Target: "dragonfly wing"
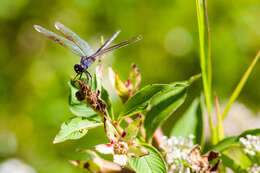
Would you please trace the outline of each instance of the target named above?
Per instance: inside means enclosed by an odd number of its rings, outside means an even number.
[[[97,52],[90,56],[91,57],[98,57],[96,56],[100,55],[101,51],[107,47],[118,35],[121,31],[117,31],[114,35],[103,44],[97,51],[95,51]]]
[[[82,50],[75,44],[71,41],[58,35],[53,32],[46,29],[38,25],[34,25],[34,27],[37,31],[41,33],[52,40],[53,40],[58,43],[64,47],[68,49],[79,56],[86,56]]]
[[[65,37],[69,40],[73,42],[88,56],[92,55],[93,53],[94,55],[94,52],[86,41],[82,39],[75,33],[71,30],[62,24],[58,22],[56,22],[55,25],[56,29],[61,33],[62,33],[64,37]]]
[[[112,51],[116,49],[124,47],[128,45],[136,42],[142,39],[142,37],[140,36],[137,37],[129,40],[124,41],[120,43],[118,43],[102,50],[101,53],[102,54]]]
[[[94,57],[92,56],[89,58],[95,58],[97,56],[99,56],[103,54],[114,50],[120,48],[124,47],[132,43],[134,43],[142,39],[141,35],[140,37],[139,35],[138,37],[128,40],[118,43],[102,50]]]

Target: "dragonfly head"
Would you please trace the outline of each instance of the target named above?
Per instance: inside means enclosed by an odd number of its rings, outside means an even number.
[[[74,67],[74,69],[77,74],[82,73],[85,71],[86,71],[86,67],[84,65],[80,64],[75,64]]]

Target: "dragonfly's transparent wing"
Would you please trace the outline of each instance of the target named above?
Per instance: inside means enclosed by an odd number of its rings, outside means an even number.
[[[121,31],[117,31],[114,35],[103,44],[96,52],[97,53],[95,53],[89,57],[93,58],[96,57],[101,54],[99,53],[104,49],[117,37],[120,32]]]
[[[102,50],[101,53],[102,54],[112,51],[116,49],[124,47],[128,45],[136,42],[142,39],[142,37],[140,36],[137,37],[129,40],[124,41],[120,43],[118,43]]]
[[[82,57],[82,56],[86,56],[82,50],[75,44],[71,41],[56,34],[51,31],[48,30],[38,25],[34,25],[34,27],[37,31],[41,33],[52,40],[56,41],[58,43],[64,47],[68,49],[74,53]]]
[[[99,56],[103,54],[114,50],[119,48],[124,47],[132,43],[134,43],[142,39],[142,37],[140,36],[137,37],[129,40],[124,41],[120,43],[118,43],[107,48],[105,48],[97,53],[98,54],[95,54],[95,57],[92,56],[90,57],[93,58],[95,58],[97,56]]]
[[[93,55],[94,53],[94,52],[86,41],[82,39],[75,33],[71,30],[62,24],[58,22],[56,22],[55,25],[56,29],[61,33],[69,40],[73,42],[88,56]]]

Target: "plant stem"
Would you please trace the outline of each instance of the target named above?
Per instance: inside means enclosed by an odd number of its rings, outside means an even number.
[[[213,126],[211,115],[211,93],[212,77],[211,56],[211,51],[210,30],[208,17],[207,10],[207,5],[206,0],[196,0],[197,13],[198,25],[199,34],[200,50],[200,63],[202,76],[202,80],[204,92],[204,97],[208,115],[209,117],[209,124],[211,133],[211,137],[213,144],[216,140],[216,132]],[[205,42],[207,37],[207,45]]]
[[[223,119],[227,116],[227,112],[228,113],[231,106],[235,100],[236,100],[245,84],[248,78],[251,73],[251,72],[258,60],[260,56],[260,51],[258,51],[258,52],[254,59],[247,70],[243,76],[235,89],[232,94],[224,110],[222,115],[222,119]]]

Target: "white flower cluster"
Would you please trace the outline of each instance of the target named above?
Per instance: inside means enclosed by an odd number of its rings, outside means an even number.
[[[165,159],[168,166],[168,173],[173,173],[177,172],[182,173],[190,173],[191,171],[189,167],[190,167],[192,160],[189,155],[192,150],[194,146],[193,141],[192,141],[194,137],[193,135],[190,135],[188,139],[186,139],[182,137],[174,137],[168,138],[165,136],[163,137],[163,141],[161,146],[159,147],[165,151]],[[194,168],[196,167],[192,168],[193,171],[197,171],[198,168]]]
[[[245,148],[244,147],[244,151],[250,155],[254,156],[254,154],[255,156],[257,152],[260,152],[260,136],[257,136],[247,135],[246,138],[243,138],[243,137],[239,139],[242,144],[243,144]]]
[[[254,164],[249,168],[247,169],[248,173],[260,173],[260,166],[256,164]]]

